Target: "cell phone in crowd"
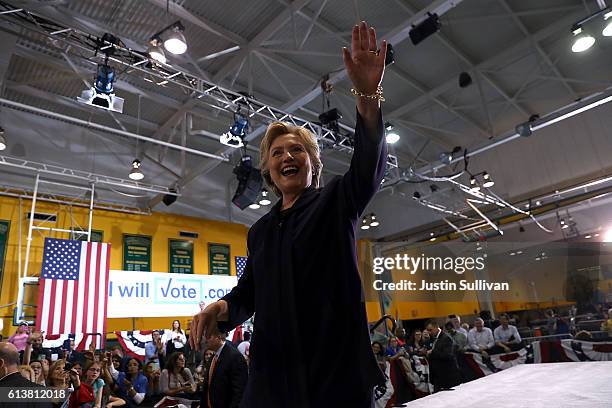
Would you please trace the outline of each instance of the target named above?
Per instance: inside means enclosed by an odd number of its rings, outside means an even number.
[[[74,364],[73,362],[68,361],[65,363],[64,370],[65,371],[69,371],[73,368]]]
[[[159,371],[160,369],[160,365],[158,361],[152,361],[151,364],[153,368],[153,371]]]

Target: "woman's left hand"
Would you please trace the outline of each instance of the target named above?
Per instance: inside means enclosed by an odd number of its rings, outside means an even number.
[[[375,29],[367,26],[367,22],[363,21],[359,24],[354,26],[352,32],[352,36],[351,53],[345,46],[343,49],[343,57],[347,72],[355,90],[367,95],[371,95],[375,93],[382,80],[384,72],[387,47],[387,42],[383,40],[379,50],[378,48]]]

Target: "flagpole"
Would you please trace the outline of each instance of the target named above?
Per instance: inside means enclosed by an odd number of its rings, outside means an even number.
[[[92,226],[93,206],[94,198],[95,184],[91,182],[91,193],[89,211],[89,216],[88,233],[88,237],[87,242],[91,242],[91,232]]]
[[[29,258],[31,245],[34,216],[35,209],[37,196],[37,192],[39,184],[40,173],[37,173],[35,181],[35,186],[32,199],[32,203],[31,207],[29,224],[28,235],[26,247],[26,254],[23,275],[24,278],[27,277],[29,264]]]

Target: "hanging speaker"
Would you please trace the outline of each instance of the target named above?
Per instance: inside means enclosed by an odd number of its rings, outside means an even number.
[[[233,198],[232,201],[237,207],[243,210],[256,201],[262,188],[263,180],[259,169],[253,168],[250,156],[243,156],[240,163],[233,171],[236,175],[239,183]]]

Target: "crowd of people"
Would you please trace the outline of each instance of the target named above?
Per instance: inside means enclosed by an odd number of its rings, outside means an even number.
[[[191,351],[179,321],[175,319],[171,330],[151,332],[151,341],[146,343],[144,361],[126,354],[121,346],[115,345],[106,350],[96,350],[92,347],[85,351],[76,351],[74,339],[67,340],[60,350],[43,347],[43,333],[21,324],[12,336],[0,345],[0,372],[4,362],[11,361],[16,363],[14,372],[26,381],[21,387],[38,386],[65,391],[69,398],[66,407],[71,408],[152,406],[166,397],[193,407],[237,407],[247,380],[250,332],[246,332],[236,345],[226,339],[226,334],[218,332],[205,343],[200,352]],[[12,376],[1,375],[0,386],[5,386],[5,379]],[[211,397],[218,402],[212,405],[208,402]],[[58,400],[54,406],[62,406],[62,402]],[[224,389],[228,383],[230,388],[228,393]],[[217,388],[216,392],[208,391]]]

